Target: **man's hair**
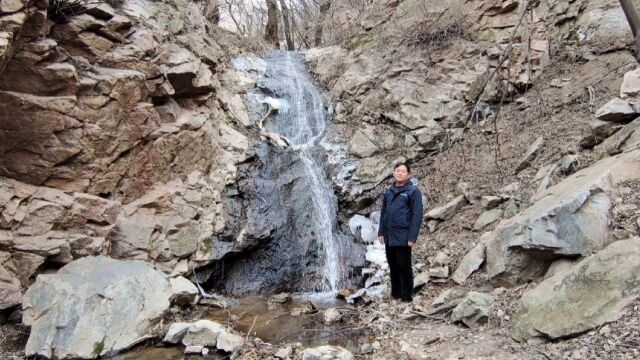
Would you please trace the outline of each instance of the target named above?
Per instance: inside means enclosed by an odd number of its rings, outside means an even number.
[[[401,166],[404,166],[407,170],[408,173],[411,173],[411,169],[410,165],[405,162],[401,162],[399,163],[398,163],[394,166],[394,170]]]

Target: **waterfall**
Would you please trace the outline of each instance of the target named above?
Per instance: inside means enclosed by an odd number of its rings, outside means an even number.
[[[274,51],[259,61],[261,70],[257,75],[256,86],[246,94],[245,101],[252,123],[257,125],[252,130],[276,135],[286,139],[289,145],[286,149],[263,140],[253,144],[255,155],[252,160],[238,166],[238,182],[230,190],[230,202],[227,206],[228,218],[226,233],[214,242],[214,246],[227,247],[236,246],[238,234],[242,233],[244,248],[220,261],[213,276],[213,287],[220,291],[237,295],[280,292],[333,293],[342,288],[351,286],[358,269],[364,265],[364,246],[357,243],[355,238],[340,232],[337,219],[338,206],[332,183],[325,169],[329,148],[334,149],[325,138],[329,123],[327,108],[329,101],[307,71],[302,56],[296,52]],[[250,60],[237,59],[233,62],[239,70]]]
[[[299,54],[288,52],[276,52],[266,59],[268,72],[271,77],[271,82],[281,81],[283,86],[276,86],[276,94],[284,104],[272,120],[265,125],[267,129],[284,136],[290,141],[292,151],[303,163],[304,175],[308,180],[309,189],[307,194],[313,207],[311,211],[311,221],[312,231],[324,252],[323,274],[321,287],[323,291],[339,291],[342,270],[339,261],[343,249],[336,225],[337,201],[331,185],[328,180],[318,153],[319,143],[323,136],[326,128],[327,116],[320,89],[312,82]]]

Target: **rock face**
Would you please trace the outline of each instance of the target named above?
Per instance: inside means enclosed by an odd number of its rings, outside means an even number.
[[[487,235],[483,242],[486,246],[486,267],[488,279],[495,284],[512,285],[540,277],[544,274],[552,261],[560,257],[585,255],[596,249],[603,248],[607,240],[609,216],[612,200],[619,182],[640,178],[640,152],[636,150],[603,160],[588,168],[580,171],[542,193],[539,200],[513,217],[500,223],[495,230]],[[461,269],[454,274],[455,281],[462,281],[481,259],[481,248],[469,253],[461,262]]]
[[[618,319],[623,308],[634,301],[640,294],[640,237],[627,240],[617,241],[598,253],[585,259],[568,269],[559,272],[523,295],[513,318],[512,336],[519,341],[525,341],[534,337],[544,337],[555,339],[576,335],[601,325]]]
[[[47,16],[47,1],[2,1],[0,12],[0,248],[0,277],[12,280],[0,281],[0,310],[16,306],[41,265],[51,263],[61,265],[84,256],[102,254],[117,258],[147,260],[167,274],[182,275],[242,248],[235,236],[228,236],[230,206],[227,186],[237,183],[237,165],[251,157],[251,136],[244,127],[251,126],[239,93],[256,84],[249,79],[241,82],[227,59],[229,37],[216,35],[206,21],[209,2],[127,0],[115,8],[103,2],[83,5],[82,10],[63,19]]]
[[[23,323],[31,327],[31,333],[24,352],[28,356],[38,355],[47,358],[93,358],[115,354],[151,336],[154,328],[168,309],[173,295],[171,286],[166,276],[155,270],[147,262],[114,260],[103,256],[86,257],[67,264],[54,275],[39,275],[36,281],[24,295],[23,306]]]

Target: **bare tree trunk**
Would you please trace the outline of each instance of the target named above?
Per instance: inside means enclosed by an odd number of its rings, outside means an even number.
[[[282,15],[284,27],[284,31],[287,44],[287,50],[291,51],[295,50],[295,46],[290,27],[290,15],[289,10],[286,4],[285,0],[280,0],[282,11]]]
[[[634,56],[639,63],[640,61],[640,17],[637,12],[633,4],[632,0],[619,0],[624,13],[632,31],[634,38]]]
[[[229,14],[231,18],[234,23],[239,34],[244,36],[245,34],[244,28],[243,28],[235,17],[234,14],[233,5],[232,1],[228,0],[225,0],[225,1],[227,5]]]
[[[322,45],[322,38],[324,22],[329,9],[331,5],[331,0],[325,0],[320,6],[320,14],[318,22],[315,33],[315,42],[313,46],[318,47]]]
[[[269,42],[273,44],[277,48],[279,48],[278,23],[278,11],[277,7],[276,0],[266,0],[267,8],[267,22],[265,30],[264,39]]]

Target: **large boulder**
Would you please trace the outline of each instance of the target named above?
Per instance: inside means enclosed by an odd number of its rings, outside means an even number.
[[[170,306],[170,300],[174,294],[168,278],[160,272],[153,269],[151,264],[140,261],[125,261],[100,256],[82,258],[66,265],[55,274],[39,275],[36,281],[23,296],[23,323],[32,328],[25,350],[25,355],[59,359],[76,358],[94,358],[116,354],[152,336],[152,332]]]
[[[509,286],[540,277],[544,274],[552,261],[560,257],[588,255],[592,250],[605,247],[608,237],[608,228],[612,200],[616,193],[617,185],[621,182],[640,178],[640,150],[635,150],[605,159],[592,166],[574,174],[558,184],[544,191],[533,205],[509,219],[501,222],[494,231],[486,235],[482,242],[486,245],[486,269],[488,279],[495,284]],[[454,278],[463,281],[468,276],[468,272],[481,263],[482,249],[478,248],[467,255],[460,263],[468,270],[455,272]]]
[[[557,339],[579,334],[619,318],[624,307],[633,302],[640,294],[640,238],[636,238],[615,242],[600,252],[587,258],[570,268],[557,273],[523,295],[513,319],[512,335],[516,340],[523,341],[536,337],[545,337]]]

